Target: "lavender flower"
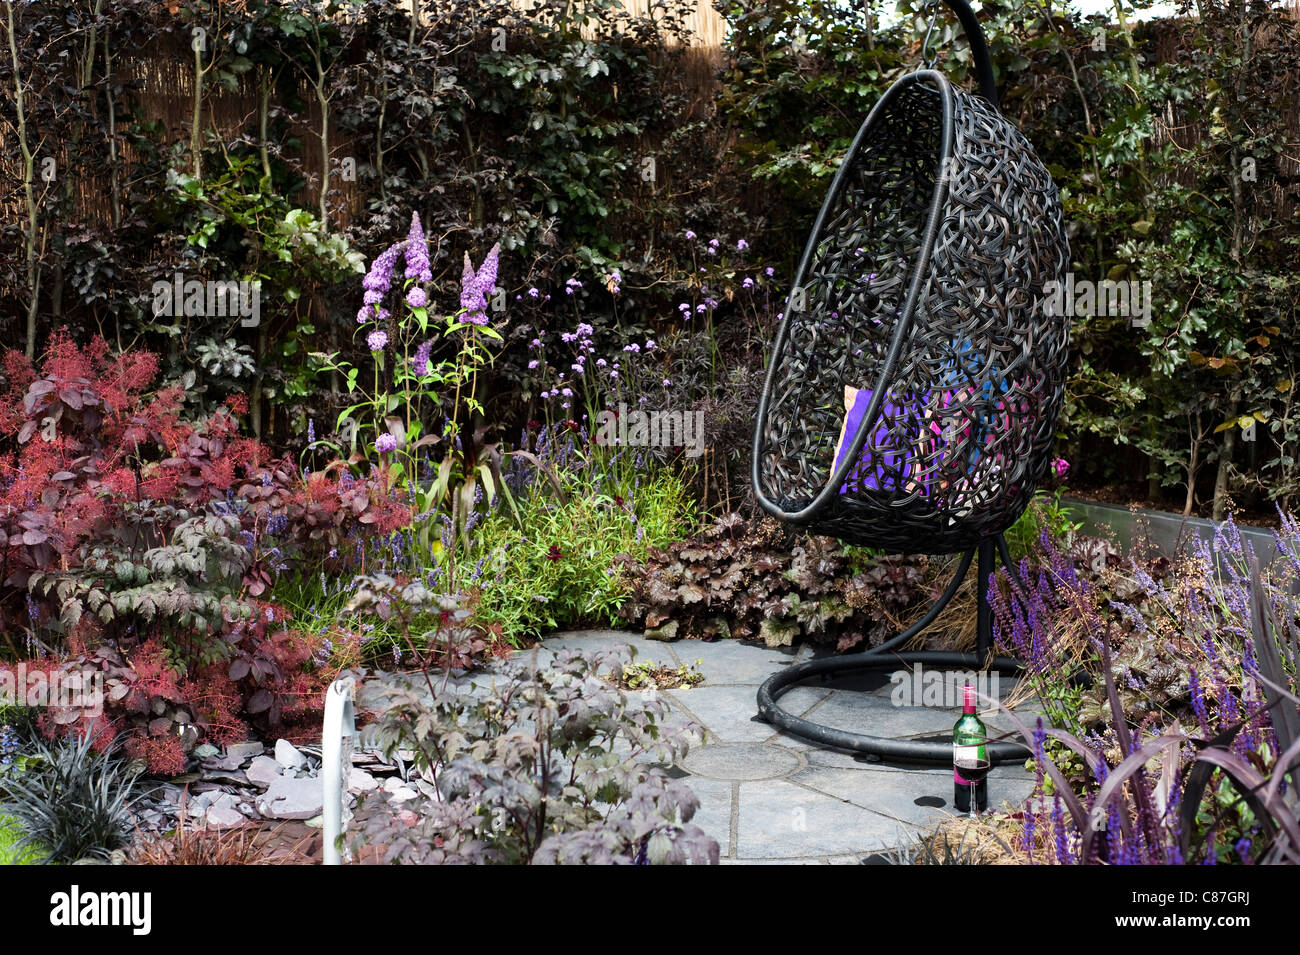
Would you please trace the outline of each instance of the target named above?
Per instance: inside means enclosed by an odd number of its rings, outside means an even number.
[[[382,351],[386,346],[388,342],[388,336],[386,332],[382,330],[377,330],[370,332],[367,336],[367,344],[371,351]]]
[[[397,440],[395,436],[389,432],[378,437],[375,443],[375,449],[381,453],[386,453],[394,451],[397,447]]]
[[[414,286],[407,293],[406,300],[408,305],[413,308],[422,308],[427,306],[428,302],[428,296],[424,289],[418,286]]]

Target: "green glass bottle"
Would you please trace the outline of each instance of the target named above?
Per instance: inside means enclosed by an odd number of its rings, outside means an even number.
[[[953,734],[954,782],[954,808],[960,812],[980,812],[987,810],[987,774],[991,766],[986,749],[987,734],[985,726],[976,714],[975,689],[969,682],[964,685],[963,714],[955,724]],[[972,786],[974,790],[974,808],[972,811]]]

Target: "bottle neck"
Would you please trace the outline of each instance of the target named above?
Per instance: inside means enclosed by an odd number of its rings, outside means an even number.
[[[963,712],[964,715],[970,715],[976,713],[975,690],[971,684],[968,683],[964,685]]]

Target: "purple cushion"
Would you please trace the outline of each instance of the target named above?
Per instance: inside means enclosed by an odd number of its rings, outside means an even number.
[[[877,429],[865,442],[856,468],[850,469],[840,493],[848,493],[851,483],[863,489],[894,491],[909,491],[916,488],[922,462],[914,459],[918,447],[899,448],[890,444],[891,430],[887,423],[889,419],[923,420],[929,396],[925,395],[919,401],[911,395],[899,397],[887,395],[880,410]],[[845,385],[844,394],[846,415],[836,448],[834,464],[836,468],[841,464],[869,406],[874,392],[870,389],[856,389]],[[923,495],[928,494],[928,481],[921,481],[920,490]],[[896,474],[904,480],[900,488]]]

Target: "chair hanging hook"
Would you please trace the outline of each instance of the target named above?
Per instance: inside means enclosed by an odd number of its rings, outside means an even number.
[[[927,56],[927,52],[932,34],[936,25],[939,13],[943,5],[939,0],[934,0],[930,5],[933,11],[929,23],[922,45],[921,52],[922,63],[925,69],[934,69],[936,60],[938,48],[936,44],[935,50]]]

